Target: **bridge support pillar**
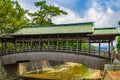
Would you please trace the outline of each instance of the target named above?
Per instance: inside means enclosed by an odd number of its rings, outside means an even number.
[[[19,68],[18,63],[14,64],[6,65],[3,66],[5,71],[5,73],[4,74],[8,77],[16,76],[20,73],[18,73]]]

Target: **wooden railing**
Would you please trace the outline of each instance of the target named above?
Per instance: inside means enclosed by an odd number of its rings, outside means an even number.
[[[73,47],[59,46],[60,47],[56,46],[52,46],[40,47],[33,46],[35,47],[33,47],[25,48],[27,47],[19,48],[8,49],[2,50],[0,52],[2,57],[2,55],[14,54],[16,53],[31,52],[37,52],[46,51],[61,52],[75,53],[87,55],[96,56],[107,58],[110,58],[111,57],[111,53],[109,53],[104,51],[100,51],[93,49],[95,50],[91,50],[88,48],[81,48],[81,49],[77,47]]]

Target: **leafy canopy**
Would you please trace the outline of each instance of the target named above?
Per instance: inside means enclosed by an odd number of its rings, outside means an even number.
[[[117,39],[117,47],[120,52],[120,35]],[[118,24],[120,28],[120,20],[118,23]]]
[[[52,20],[50,19],[56,16],[63,15],[61,14],[65,15],[68,13],[62,10],[58,7],[56,7],[52,5],[48,5],[47,6],[46,1],[38,1],[40,2],[35,2],[35,5],[38,9],[39,7],[39,10],[33,13],[29,13],[29,14],[33,19],[32,18],[32,23],[34,23],[36,25],[48,25],[53,24]]]
[[[0,0],[0,27],[1,33],[9,33],[13,32],[17,30],[28,23],[28,20],[25,16],[25,15],[28,11],[23,9],[23,7],[22,9],[20,5],[17,1],[5,0]]]

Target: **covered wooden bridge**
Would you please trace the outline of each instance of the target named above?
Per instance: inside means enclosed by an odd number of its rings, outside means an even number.
[[[2,35],[0,39],[1,41],[1,45],[0,50],[1,50],[0,54],[2,58],[3,65],[5,65],[14,64],[18,62],[35,60],[40,60],[44,58],[47,59],[51,59],[53,60],[54,55],[55,57],[54,59],[60,61],[62,60],[67,61],[72,61],[74,62],[73,58],[74,58],[80,58],[75,61],[76,63],[77,61],[82,63],[82,61],[79,61],[82,59],[84,64],[87,65],[89,64],[84,60],[88,60],[92,63],[88,63],[91,64],[98,58],[101,66],[105,60],[109,61],[112,59],[113,59],[112,53],[113,47],[113,40],[115,40],[115,37],[119,35],[118,31],[115,27],[105,28],[94,28],[93,22],[88,22],[84,23],[66,24],[57,25],[45,26],[31,26],[23,28],[12,34],[9,35],[11,36]],[[102,51],[101,48],[101,44],[103,43],[107,43],[108,45],[108,50],[106,51]],[[79,55],[84,56],[84,58],[80,57],[73,57],[72,59],[72,55],[69,59],[69,56],[66,56],[65,58],[64,54],[67,55],[65,54],[69,55],[69,53],[73,55],[75,54],[77,56]],[[90,44],[93,43],[99,44],[99,46],[98,50],[93,46]],[[43,53],[45,53],[47,56],[48,57],[39,57],[44,55]],[[57,55],[57,57],[55,54],[56,52]],[[63,56],[61,54],[63,53],[64,53]],[[88,58],[90,58],[91,59],[86,59]],[[59,54],[57,54],[57,53],[61,53]],[[99,65],[100,64],[96,65],[99,66]],[[94,68],[94,66],[91,67]],[[53,55],[51,56],[48,55]]]

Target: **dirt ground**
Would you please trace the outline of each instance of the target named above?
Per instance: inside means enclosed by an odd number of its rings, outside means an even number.
[[[120,71],[107,71],[107,73],[105,77],[105,80],[120,80]]]

